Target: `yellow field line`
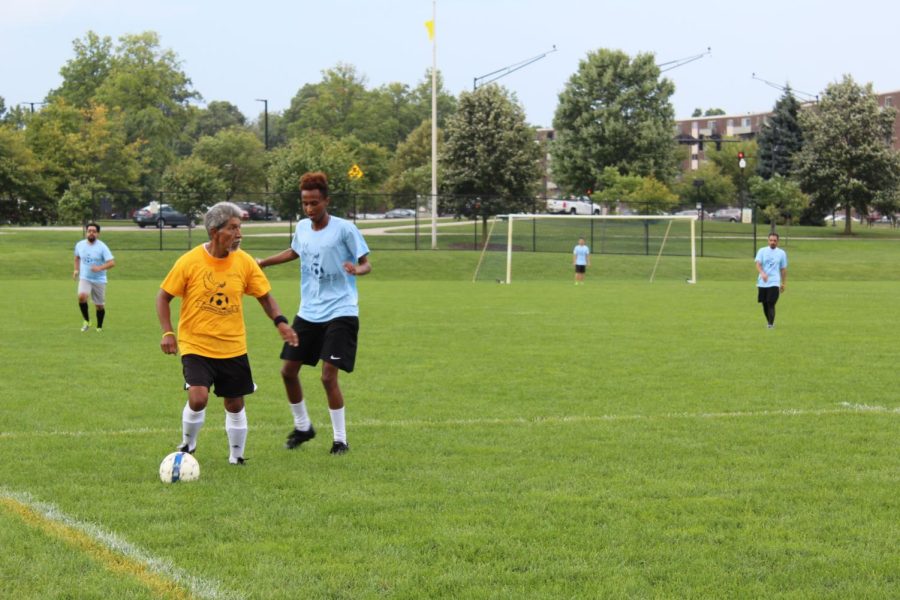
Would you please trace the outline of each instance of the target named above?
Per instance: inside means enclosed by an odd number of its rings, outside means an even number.
[[[83,532],[59,522],[53,521],[30,507],[12,498],[0,497],[0,504],[4,505],[10,512],[16,514],[27,524],[33,526],[83,552],[112,572],[131,576],[158,596],[165,598],[180,599],[194,598],[187,590],[149,570],[147,566],[136,560],[115,553]]]

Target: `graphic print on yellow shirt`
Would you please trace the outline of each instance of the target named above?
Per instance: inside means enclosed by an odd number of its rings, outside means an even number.
[[[262,297],[272,289],[268,280],[254,260],[242,250],[231,252],[224,258],[215,258],[201,245],[183,255],[175,264],[161,285],[167,293],[181,298],[181,309],[178,327],[178,341],[181,354],[195,354],[212,358],[229,358],[242,355],[247,352],[245,328],[242,309],[243,295]]]

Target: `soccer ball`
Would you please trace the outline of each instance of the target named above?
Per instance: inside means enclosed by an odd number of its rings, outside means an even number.
[[[161,481],[165,483],[175,483],[181,481],[187,482],[197,480],[200,475],[200,467],[198,462],[191,454],[179,451],[170,454],[164,458],[160,465],[159,472]]]

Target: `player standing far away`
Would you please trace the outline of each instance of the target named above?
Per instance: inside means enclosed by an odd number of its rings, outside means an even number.
[[[349,373],[354,369],[359,325],[356,277],[370,272],[369,248],[355,224],[328,213],[329,198],[327,178],[323,172],[312,172],[303,175],[300,182],[302,208],[307,218],[298,223],[290,247],[280,253],[257,261],[263,267],[280,264],[300,258],[300,307],[292,325],[299,337],[299,347],[284,345],[281,355],[283,362],[281,373],[294,419],[294,430],[287,436],[286,449],[292,449],[316,437],[303,397],[299,373],[302,364],[313,366],[323,360],[321,378],[327,398],[333,430],[332,454],[345,454],[349,449],[346,432],[343,394],[338,383],[339,369]]]
[[[180,353],[188,399],[182,414],[182,443],[178,450],[193,454],[196,448],[198,435],[205,420],[205,411],[211,387],[223,399],[226,412],[225,427],[230,448],[229,464],[243,465],[247,430],[244,396],[255,390],[248,357],[242,301],[244,294],[256,297],[266,314],[271,318],[287,346],[297,346],[298,340],[271,293],[270,283],[253,258],[240,249],[242,209],[230,202],[220,202],[209,209],[203,219],[210,241],[187,252],[179,258],[161,285],[156,300],[158,319],[163,331],[160,346],[165,355]],[[177,338],[171,323],[170,302],[176,296],[182,298]]]
[[[758,291],[758,302],[762,304],[767,323],[769,329],[774,328],[775,314],[775,306],[781,293],[785,292],[785,285],[787,270],[787,260],[786,253],[778,247],[779,237],[777,233],[773,232],[768,235],[768,246],[761,248],[757,253],[755,260],[758,277],[757,283]]]
[[[107,281],[106,271],[115,266],[114,257],[106,244],[98,239],[100,234],[100,226],[92,222],[87,224],[85,238],[76,244],[74,250],[74,267],[73,278],[79,281],[77,293],[79,306],[83,319],[82,332],[88,331],[90,324],[88,308],[88,298],[89,294],[95,306],[96,314],[96,331],[101,333],[105,316],[105,292]]]
[[[590,266],[590,248],[586,244],[584,237],[578,239],[578,243],[573,250],[573,264],[575,267],[575,285],[583,284],[587,266]]]

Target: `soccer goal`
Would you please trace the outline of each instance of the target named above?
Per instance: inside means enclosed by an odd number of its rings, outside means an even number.
[[[697,282],[696,261],[696,217],[692,215],[563,215],[538,214],[512,214],[495,217],[483,242],[474,280],[511,284],[517,261],[515,257],[531,252],[558,252],[570,255],[579,238],[584,237],[596,261],[601,255],[622,256],[615,264],[631,271],[622,276],[649,280],[678,278],[692,284]],[[540,265],[531,266],[528,260],[518,259],[522,273],[530,278],[541,278]]]

